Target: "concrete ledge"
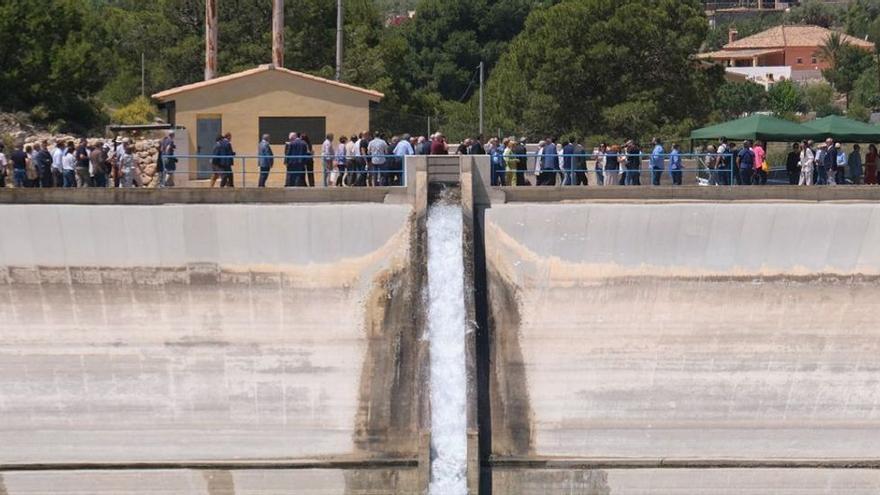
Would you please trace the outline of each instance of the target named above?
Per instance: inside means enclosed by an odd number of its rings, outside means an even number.
[[[316,203],[320,202],[337,203],[353,202],[380,203],[386,202],[409,203],[407,188],[366,188],[252,188],[218,189],[194,188],[153,189],[92,188],[76,189],[18,189],[14,188],[0,189],[0,204],[63,204],[96,205],[110,204],[127,205],[196,204],[286,203]]]
[[[295,470],[318,469],[377,469],[400,468],[417,468],[420,462],[415,458],[344,458],[341,459],[260,460],[210,461],[156,462],[122,463],[38,463],[16,464],[0,464],[0,472],[71,471],[97,471],[160,470],[195,469],[222,470]]]
[[[763,459],[713,458],[569,458],[547,457],[493,457],[483,466],[504,469],[554,469],[577,470],[616,469],[692,469],[696,468],[707,469],[880,469],[880,459],[852,459],[848,458],[806,459],[797,459],[767,458]]]
[[[488,190],[503,193],[505,202],[614,201],[710,201],[717,202],[754,201],[782,201],[815,202],[844,201],[866,202],[880,201],[880,186],[814,186],[810,187],[788,186],[753,186],[719,187],[686,186],[596,187],[556,187],[496,187]],[[493,202],[498,202],[499,198],[493,197]]]

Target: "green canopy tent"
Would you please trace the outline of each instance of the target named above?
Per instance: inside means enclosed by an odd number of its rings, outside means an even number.
[[[880,127],[857,121],[841,116],[832,115],[803,124],[820,134],[819,138],[822,139],[830,137],[837,141],[851,143],[869,143],[880,142]]]
[[[733,140],[759,140],[767,142],[793,142],[805,139],[819,139],[822,134],[815,129],[807,126],[767,115],[755,114],[747,117],[693,131],[690,137],[691,141],[718,139],[724,137]]]

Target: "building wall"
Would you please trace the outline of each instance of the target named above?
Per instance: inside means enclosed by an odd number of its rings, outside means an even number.
[[[256,155],[259,138],[259,117],[326,117],[326,130],[338,136],[344,134],[349,136],[369,128],[369,95],[301,78],[277,71],[267,71],[254,75],[175,95],[176,123],[190,130],[190,149],[197,150],[197,119],[201,116],[221,116],[224,132],[233,133],[232,144],[238,155]],[[256,184],[258,177],[258,168],[255,158],[246,161],[246,184]],[[284,165],[279,158],[275,163],[269,185],[282,185]],[[234,166],[236,184],[240,185],[242,168],[240,159]],[[325,136],[310,136],[317,153]],[[276,156],[283,155],[283,146],[272,146]],[[321,169],[319,159],[315,169]],[[191,174],[196,173],[193,165]]]
[[[785,65],[789,65],[795,70],[807,70],[826,69],[829,65],[816,55],[819,47],[787,47],[785,50]],[[815,64],[813,61],[815,58]],[[800,58],[800,63],[798,63]]]

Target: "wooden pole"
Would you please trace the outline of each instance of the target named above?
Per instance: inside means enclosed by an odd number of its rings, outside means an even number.
[[[336,45],[336,59],[335,78],[337,81],[341,80],[343,57],[343,38],[344,34],[343,30],[344,24],[344,11],[343,0],[337,0],[337,22]]]
[[[205,13],[206,28],[205,80],[211,80],[217,76],[218,60],[218,19],[217,0],[206,0],[206,15]]]
[[[284,0],[273,0],[273,39],[272,62],[274,66],[279,68],[284,66]]]

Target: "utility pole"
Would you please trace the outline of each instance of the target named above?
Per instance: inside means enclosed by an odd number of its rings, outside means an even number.
[[[274,0],[273,4],[272,33],[273,39],[272,62],[275,67],[280,68],[284,68],[284,0]]]
[[[482,60],[479,65],[479,136],[482,138],[484,130],[484,63]]]
[[[205,62],[205,81],[210,80],[215,78],[217,74],[218,62],[218,19],[217,0],[206,0],[206,5],[205,16],[206,22],[205,43],[206,47]]]
[[[145,55],[143,51],[141,54],[141,96],[144,97],[145,95]]]
[[[337,0],[337,22],[336,45],[336,59],[335,80],[340,81],[341,77],[343,58],[343,4],[343,0]]]

